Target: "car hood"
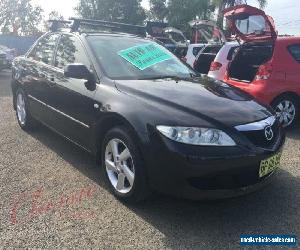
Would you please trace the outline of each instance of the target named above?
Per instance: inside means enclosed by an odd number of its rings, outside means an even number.
[[[157,80],[119,80],[115,83],[117,88],[122,92],[140,99],[164,110],[164,107],[175,109],[179,112],[185,112],[205,120],[211,123],[221,123],[229,126],[233,126],[245,124],[264,119],[272,115],[270,110],[255,101],[247,94],[222,82],[213,80],[206,77],[198,80],[189,81],[185,80],[176,81],[171,79]]]

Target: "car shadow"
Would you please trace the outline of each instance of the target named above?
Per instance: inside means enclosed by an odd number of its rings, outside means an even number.
[[[300,204],[300,178],[292,175],[286,170],[283,168],[279,171],[271,185],[260,191],[246,196],[231,199],[215,201],[193,201],[178,199],[161,195],[154,195],[148,200],[135,206],[127,205],[129,209],[161,233],[162,239],[166,248],[173,249],[237,249],[239,246],[239,238],[240,234],[291,234],[300,235],[300,214],[299,210]],[[69,163],[94,182],[98,184],[102,187],[105,187],[103,176],[100,172],[94,158],[89,154],[42,126],[39,130],[29,133],[34,137]],[[295,136],[300,136],[297,131]],[[290,136],[294,136],[291,132]]]
[[[300,140],[300,122],[299,122],[296,127],[288,130],[287,133],[287,137],[291,139],[298,140]]]
[[[10,86],[11,78],[11,72],[7,70],[3,70],[1,71],[0,72],[0,98],[3,97],[7,97],[11,96],[11,90]]]
[[[255,193],[242,197],[216,201],[194,201],[180,200],[162,196],[153,198],[136,207],[130,207],[133,211],[164,234],[165,245],[171,249],[199,249],[203,247],[205,249],[237,249],[239,245],[239,238],[241,234],[292,234],[299,235],[300,231],[299,225],[300,219],[300,213],[299,208],[300,202],[300,178],[293,176],[288,172],[284,170],[280,170],[273,183],[264,189]]]
[[[29,134],[36,139],[71,165],[76,168],[80,171],[91,180],[96,183],[102,186],[102,182],[103,178],[99,170],[100,167],[97,165],[95,157],[90,154],[67,140],[61,136],[55,133],[43,125],[39,124],[38,128],[33,131],[30,131]]]

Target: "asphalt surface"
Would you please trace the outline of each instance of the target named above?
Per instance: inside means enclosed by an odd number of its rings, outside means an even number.
[[[149,201],[134,207],[125,205],[116,200],[105,188],[99,168],[88,154],[43,127],[34,132],[27,133],[19,129],[12,106],[12,99],[10,89],[10,72],[1,72],[0,77],[0,244],[0,249],[34,248],[39,249],[239,249],[239,234],[294,234],[300,236],[300,128],[289,132],[282,160],[282,166],[274,182],[262,191],[243,197],[222,201],[208,202],[180,200],[158,195],[153,196]]]

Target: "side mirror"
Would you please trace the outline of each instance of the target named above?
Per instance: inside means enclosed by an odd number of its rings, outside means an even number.
[[[67,77],[71,78],[87,80],[84,84],[88,90],[93,91],[96,89],[96,80],[94,75],[85,65],[81,64],[70,64],[66,66],[64,70],[64,76]]]
[[[64,69],[64,76],[66,77],[78,79],[84,79],[89,81],[93,79],[94,76],[93,75],[90,71],[85,65],[81,64],[68,64]]]

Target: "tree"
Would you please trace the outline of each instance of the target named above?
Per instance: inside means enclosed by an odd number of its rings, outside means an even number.
[[[51,11],[48,16],[48,20],[64,20],[64,17],[57,11]]]
[[[145,12],[141,5],[141,0],[113,0],[115,1],[109,0],[80,0],[79,4],[76,9],[77,11],[83,18],[96,19],[108,21],[112,21],[128,23],[133,24],[142,24],[146,17]]]
[[[57,11],[53,11],[55,10],[51,11],[48,15],[48,17],[44,22],[44,28],[47,32],[50,26],[49,20],[64,20],[64,17]]]
[[[35,35],[39,33],[39,24],[42,19],[42,14],[43,10],[39,7],[32,6],[31,0],[0,0],[0,27],[2,33],[10,33],[12,32],[18,35]]]
[[[168,13],[167,0],[150,0],[150,10],[151,18],[147,17],[150,19],[154,19],[156,21],[165,21],[163,20],[167,17]]]
[[[180,29],[184,31],[190,30],[188,23],[190,21],[197,18],[208,19],[211,12],[211,10],[210,1],[204,0],[169,0],[168,5],[169,12],[168,13],[168,18],[167,18],[170,25]]]

